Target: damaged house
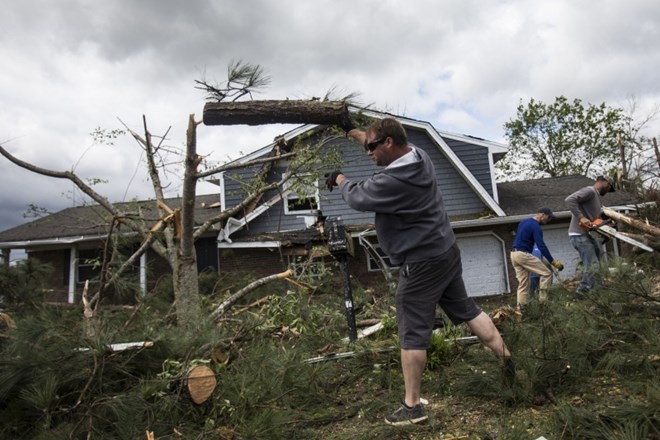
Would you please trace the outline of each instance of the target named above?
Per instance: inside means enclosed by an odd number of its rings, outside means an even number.
[[[427,122],[395,116],[404,126],[411,143],[427,152],[434,162],[438,181],[462,255],[466,287],[471,296],[498,295],[514,291],[516,280],[510,265],[509,252],[517,224],[543,206],[549,206],[559,217],[544,228],[545,239],[554,256],[565,264],[567,277],[573,275],[578,259],[567,238],[569,215],[562,201],[569,193],[594,182],[583,175],[521,182],[496,183],[494,165],[507,151],[507,146],[478,138],[439,131]],[[351,238],[354,250],[349,268],[355,280],[363,285],[382,281],[395,272],[380,250],[373,227],[374,214],[351,210],[343,201],[338,191],[328,192],[322,179],[304,188],[286,187],[266,193],[254,203],[196,242],[198,269],[225,272],[247,272],[259,277],[281,272],[290,267],[296,271],[325,241],[323,227],[329,219],[340,219]],[[95,206],[83,206],[64,210],[0,233],[0,246],[7,261],[11,249],[25,249],[29,256],[51,264],[55,269],[51,283],[53,300],[79,302],[83,281],[94,277],[98,268],[89,262],[97,258],[108,232],[109,220],[103,210]],[[218,194],[197,196],[195,210],[196,223],[201,224],[221,210],[236,206],[246,195],[241,183],[261,174],[267,182],[279,180],[289,169],[286,157],[267,166],[261,165],[220,173],[213,180],[219,187]],[[360,145],[349,139],[337,137],[325,143],[323,148],[334,148],[341,156],[343,172],[353,180],[366,179],[378,169]],[[241,162],[278,155],[302,136],[313,140],[318,126],[305,125],[287,133],[271,144],[236,161]],[[143,290],[152,286],[169,267],[149,251],[135,267],[134,274]],[[604,204],[626,208],[634,201],[628,194],[617,192],[606,196]],[[158,221],[155,201],[135,202],[135,208],[153,216],[152,222]],[[365,116],[380,118],[393,115],[366,110]],[[181,199],[170,199],[165,201],[172,210],[180,205]],[[319,258],[332,258],[321,253]]]

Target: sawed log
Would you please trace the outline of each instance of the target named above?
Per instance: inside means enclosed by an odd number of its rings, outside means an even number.
[[[186,389],[194,403],[199,405],[205,402],[213,393],[216,387],[217,383],[213,370],[209,367],[205,365],[196,365],[188,370],[184,377],[184,382]]]
[[[259,125],[280,123],[303,124],[338,125],[349,116],[348,104],[344,101],[298,100],[255,100],[251,101],[223,102],[209,102],[205,104],[203,112],[203,124],[208,125]]]
[[[647,224],[637,219],[632,218],[619,213],[609,208],[603,208],[603,213],[609,217],[615,220],[623,222],[633,227],[649,234],[653,235],[657,237],[660,236],[660,228]]]

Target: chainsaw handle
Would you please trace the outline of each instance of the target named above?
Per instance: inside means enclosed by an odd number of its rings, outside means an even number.
[[[591,221],[585,217],[581,217],[578,223],[580,227],[588,231],[592,229],[593,227],[593,225]]]

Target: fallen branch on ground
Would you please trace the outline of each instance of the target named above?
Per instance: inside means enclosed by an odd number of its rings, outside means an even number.
[[[238,300],[250,292],[261,286],[278,279],[284,279],[289,278],[293,275],[293,271],[290,269],[287,271],[262,278],[251,283],[232,295],[220,304],[211,315],[211,317],[215,322],[221,316]]]

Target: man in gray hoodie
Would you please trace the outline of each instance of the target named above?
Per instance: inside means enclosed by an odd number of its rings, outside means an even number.
[[[426,363],[428,347],[435,320],[436,305],[440,306],[455,325],[465,321],[473,333],[504,362],[508,380],[514,373],[509,352],[499,332],[488,315],[479,308],[472,298],[468,297],[462,277],[461,258],[437,182],[433,164],[426,152],[408,143],[405,129],[396,119],[387,118],[374,122],[365,132],[351,127],[344,127],[348,135],[363,144],[368,155],[383,169],[365,181],[352,181],[339,171],[331,172],[326,181],[329,191],[338,186],[346,203],[353,209],[374,212],[377,236],[382,249],[400,270],[395,302],[405,394],[401,407],[385,418],[387,424],[398,425],[421,422],[428,419],[420,402],[421,379]]]
[[[592,227],[592,222],[601,217],[602,211],[601,197],[610,192],[615,192],[614,184],[612,180],[603,176],[598,176],[593,186],[586,186],[574,192],[564,200],[571,213],[571,222],[569,228],[569,239],[574,248],[578,251],[582,265],[583,274],[575,292],[579,295],[589,292],[594,288],[595,280],[592,270],[594,266],[598,264],[602,257],[602,245],[600,241],[590,235],[590,231]]]

